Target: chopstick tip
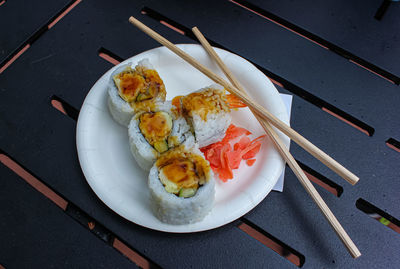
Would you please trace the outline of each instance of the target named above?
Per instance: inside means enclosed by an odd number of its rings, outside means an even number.
[[[138,20],[132,16],[130,16],[128,20],[130,20],[128,21],[132,23]]]
[[[352,255],[354,259],[356,259],[360,257],[362,255],[360,251],[357,249],[357,252]]]
[[[351,181],[349,181],[352,186],[353,184],[353,186],[357,184],[359,180],[359,176],[358,178],[357,176],[353,174],[353,178],[352,176]]]

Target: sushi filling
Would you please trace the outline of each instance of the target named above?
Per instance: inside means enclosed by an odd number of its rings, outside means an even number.
[[[141,132],[147,141],[157,152],[162,153],[166,151],[171,147],[175,146],[176,142],[176,139],[174,139],[174,136],[170,136],[172,128],[172,118],[168,113],[160,111],[161,112],[147,112],[140,115],[139,120],[139,128]]]
[[[226,96],[223,90],[220,90],[211,88],[207,88],[207,89],[197,92],[192,93],[186,96],[181,98],[182,112],[186,117],[191,117],[192,119],[194,113],[200,116],[201,120],[207,121],[207,115],[210,113],[217,113],[224,112],[229,113],[230,110],[227,101]]]
[[[179,149],[168,152],[159,158],[156,163],[159,173],[159,178],[165,189],[169,193],[174,194],[180,197],[188,198],[194,196],[199,188],[209,180],[210,168],[207,162],[204,158],[199,155],[182,151]]]
[[[120,73],[115,75],[113,78],[115,84],[118,89],[119,94],[121,98],[132,105],[140,103],[146,101],[150,101],[158,96],[165,97],[166,93],[164,84],[162,80],[158,74],[156,70],[151,69],[147,69],[141,66],[138,66],[134,69],[128,67]]]

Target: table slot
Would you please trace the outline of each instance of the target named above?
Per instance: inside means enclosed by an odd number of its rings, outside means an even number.
[[[0,64],[0,74],[2,73],[16,60],[30,47],[30,44],[23,44],[10,55],[1,63]]]
[[[400,141],[397,140],[393,138],[389,138],[386,142],[386,145],[392,149],[398,152],[400,152]]]
[[[311,168],[298,160],[296,160],[301,168],[302,168],[308,178],[313,182],[317,184],[325,189],[334,195],[338,197],[342,195],[343,191],[343,187]]]
[[[100,57],[104,59],[114,65],[116,65],[123,61],[123,58],[122,58],[110,51],[102,47],[98,50],[98,52]]]
[[[363,212],[372,218],[378,221],[387,227],[398,233],[400,233],[400,221],[396,218],[377,207],[369,202],[361,198],[359,198],[356,202],[356,206],[359,210]]]
[[[383,1],[378,9],[375,14],[374,17],[376,20],[380,21],[383,17],[390,5],[392,1],[390,0],[383,0]]]
[[[7,154],[4,151],[0,150],[0,161],[7,167],[26,181],[30,185],[49,199],[62,209],[65,210],[68,205],[68,201],[61,195],[52,189],[42,181],[40,180],[28,170]]]
[[[159,268],[159,266],[155,263],[133,248],[127,243],[122,240],[112,233],[109,229],[104,226],[73,203],[69,203],[65,213],[67,214],[97,237],[107,244],[111,246],[127,258],[133,262],[141,268],[145,269],[150,268]]]
[[[245,218],[240,218],[241,222],[236,226],[250,236],[266,246],[286,259],[295,265],[299,267],[303,266],[305,262],[305,256],[299,252],[283,242],[269,233],[250,221]]]
[[[76,121],[77,121],[79,114],[79,110],[78,110],[61,98],[55,95],[51,97],[51,105],[56,109],[65,115]]]
[[[55,15],[47,25],[48,29],[52,28],[52,27],[66,15],[78,4],[83,0],[72,0],[69,4],[65,6],[62,10]]]

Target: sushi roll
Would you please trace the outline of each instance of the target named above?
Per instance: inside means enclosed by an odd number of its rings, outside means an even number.
[[[225,93],[225,90],[221,87],[217,85],[214,85],[204,88],[185,96],[178,96],[172,101],[174,105],[180,108],[180,112],[185,117],[195,136],[196,141],[200,148],[204,147],[221,140],[225,135],[225,133],[231,122],[230,110]]]
[[[201,221],[209,212],[212,208],[214,202],[215,190],[215,182],[212,170],[200,151],[196,147],[189,148],[186,146],[182,145],[161,155],[150,170],[148,182],[152,209],[156,217],[163,222],[171,224],[186,224]]]
[[[161,102],[165,101],[166,93],[165,86],[162,80],[147,58],[139,62],[133,70],[131,62],[118,68],[111,74],[110,80],[108,86],[108,106],[111,114],[115,121],[127,127],[133,115],[137,112],[142,110],[147,111],[154,110],[159,104]]]
[[[141,168],[147,171],[150,169],[160,154],[165,152],[172,148],[180,145],[190,137],[193,137],[189,126],[183,117],[175,114],[172,111],[172,107],[169,101],[159,105],[159,109],[154,111],[146,111],[138,112],[132,119],[128,127],[128,132],[130,148],[133,156]]]

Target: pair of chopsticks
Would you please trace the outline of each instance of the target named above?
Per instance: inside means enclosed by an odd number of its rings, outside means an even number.
[[[129,22],[163,45],[168,48],[208,77],[225,88],[231,93],[238,97],[248,106],[271,139],[283,158],[296,175],[300,182],[315,202],[338,236],[353,257],[355,258],[360,257],[361,253],[336,218],[295,160],[278,135],[272,128],[271,124],[277,128],[315,157],[350,183],[354,185],[359,179],[358,177],[345,168],[332,158],[299,134],[264,108],[252,100],[238,81],[233,75],[198,29],[195,26],[192,30],[205,49],[216,62],[229,80],[231,84],[226,81],[198,62],[192,57],[177,47],[172,43],[133,17],[129,17]]]

